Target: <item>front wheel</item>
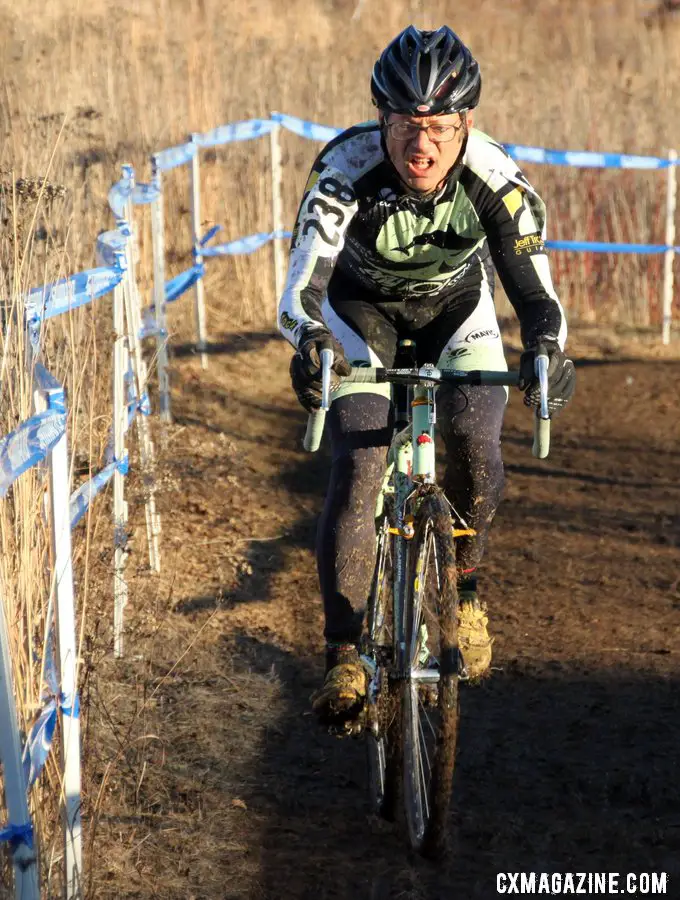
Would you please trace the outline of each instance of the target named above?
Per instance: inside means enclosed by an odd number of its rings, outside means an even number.
[[[405,810],[412,847],[427,856],[440,857],[447,847],[448,819],[458,728],[459,701],[458,697],[457,586],[452,521],[448,505],[442,493],[433,487],[421,501],[415,517],[415,533],[409,547],[408,574],[405,602],[405,642],[406,650],[402,685],[403,771]]]

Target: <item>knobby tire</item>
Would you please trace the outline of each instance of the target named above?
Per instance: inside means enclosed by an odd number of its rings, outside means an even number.
[[[438,634],[429,636],[437,645],[437,663],[429,663],[440,670],[435,702],[429,694],[428,701],[436,711],[433,725],[428,714],[426,726],[421,724],[420,709],[426,714],[420,698],[423,687],[414,687],[408,677],[402,682],[403,765],[404,805],[412,847],[428,858],[441,858],[447,850],[449,830],[449,814],[459,719],[457,617],[458,600],[454,541],[449,507],[440,489],[433,486],[424,489],[425,496],[416,500],[415,533],[409,547],[408,580],[406,595],[407,613],[406,647],[420,646],[421,638],[414,634],[425,620],[424,612],[416,622],[419,593],[421,603],[425,604],[427,591],[432,590],[431,629],[438,628]],[[418,773],[413,771],[421,759],[420,740],[424,741],[428,727],[431,731],[432,748],[428,757],[430,773],[429,785],[418,791],[416,784]],[[423,563],[428,566],[428,571],[422,572]],[[434,582],[424,583],[434,575]],[[417,722],[414,728],[414,706]],[[436,566],[432,554],[434,549],[436,556]]]

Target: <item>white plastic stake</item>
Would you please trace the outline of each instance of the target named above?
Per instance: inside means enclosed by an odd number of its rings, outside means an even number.
[[[8,818],[8,824],[0,819],[0,828],[7,824],[22,827],[31,827],[22,762],[22,744],[18,726],[11,668],[10,648],[3,597],[0,595],[0,762],[2,766],[4,790]],[[40,900],[35,851],[25,843],[18,843],[12,853],[14,871],[16,900]]]
[[[82,872],[80,737],[80,725],[77,694],[77,656],[74,595],[71,551],[69,463],[67,449],[67,439],[65,434],[51,451],[49,469],[50,473],[52,541],[56,583],[56,625],[61,690],[64,699],[61,711],[61,737],[64,772],[64,823],[66,882],[66,900],[79,900],[83,897]]]
[[[153,291],[155,314],[157,358],[157,370],[159,397],[159,408],[161,422],[168,424],[172,422],[170,402],[168,364],[168,343],[167,314],[165,294],[165,260],[164,219],[162,173],[154,170],[153,177],[159,191],[158,197],[151,203],[151,221],[153,264]]]
[[[134,266],[135,249],[133,225],[133,206],[131,196],[126,203],[126,218],[130,232],[126,245],[126,259],[127,267],[123,280],[126,313],[128,346],[134,375],[137,399],[140,403],[146,391],[148,382],[148,374],[142,352],[140,339],[141,327],[141,313]],[[140,413],[135,416],[139,437],[141,462],[145,491],[145,508],[150,567],[154,572],[160,572],[160,554],[159,539],[161,528],[160,518],[156,511],[153,471],[154,463],[154,450],[147,418]],[[122,166],[125,175],[134,182],[134,172],[131,166]]]
[[[128,534],[127,530],[128,514],[128,505],[124,498],[124,475],[117,468],[113,477],[114,512],[114,656],[118,658],[123,657],[123,625],[124,609],[128,600],[128,588],[125,576],[125,566],[128,554],[127,550]],[[114,457],[117,461],[122,460],[126,451],[125,442],[125,434],[127,426],[127,411],[124,380],[127,367],[127,353],[125,331],[124,302],[123,288],[118,284],[114,289],[113,307],[114,323],[113,407]]]
[[[61,734],[61,747],[63,766],[63,812],[65,849],[64,853],[66,882],[64,900],[83,900],[81,813],[80,721],[77,694],[77,655],[75,609],[71,546],[70,505],[70,475],[67,438],[65,433],[53,448],[49,457],[49,488],[51,537],[56,619],[58,673],[62,699],[60,706]],[[38,411],[51,406],[64,405],[64,388],[46,372],[42,384],[35,392],[35,406]]]
[[[670,343],[674,286],[674,275],[673,266],[675,254],[673,248],[665,251],[664,268],[663,299],[662,342],[665,346]],[[676,169],[677,152],[672,148],[668,153],[668,159],[671,164],[667,170],[667,197],[665,242],[667,247],[672,248],[675,243],[675,219],[677,190]]]
[[[272,218],[272,231],[277,232],[283,231],[282,169],[280,138],[281,126],[276,122],[270,133],[271,161]],[[274,305],[276,311],[283,291],[285,275],[285,249],[281,238],[275,238],[273,242],[274,266],[274,288],[275,292]]]
[[[198,146],[191,160],[190,176],[192,236],[194,255],[194,264],[199,266],[202,262],[201,245],[200,167]],[[208,360],[206,351],[207,347],[207,340],[204,285],[203,278],[198,278],[195,283],[195,312],[197,332],[197,349],[201,356],[201,365],[203,369],[207,369]]]

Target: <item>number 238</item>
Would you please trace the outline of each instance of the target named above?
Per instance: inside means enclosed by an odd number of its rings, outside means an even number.
[[[331,203],[318,196],[314,197],[308,205],[308,212],[312,213],[318,210],[326,221],[310,220],[305,223],[302,230],[304,236],[311,230],[317,231],[325,243],[336,248],[340,240],[340,233],[328,234],[324,225],[339,228],[345,221],[347,212],[341,208],[352,206],[355,199],[354,194],[351,189],[333,177],[324,177],[319,182],[319,189],[321,193],[337,202]]]

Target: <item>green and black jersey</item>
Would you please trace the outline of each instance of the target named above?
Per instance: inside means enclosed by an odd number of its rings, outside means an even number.
[[[303,328],[323,321],[321,309],[332,274],[337,270],[346,281],[381,301],[421,300],[436,309],[474,263],[489,253],[519,319],[525,345],[531,345],[538,336],[551,336],[564,343],[566,328],[563,313],[552,284],[544,242],[545,204],[501,146],[477,129],[471,129],[463,155],[437,193],[422,197],[408,191],[388,158],[377,122],[351,127],[329,143],[317,157],[305,189],[293,232],[287,281],[279,311],[279,325],[284,336],[295,346]]]

